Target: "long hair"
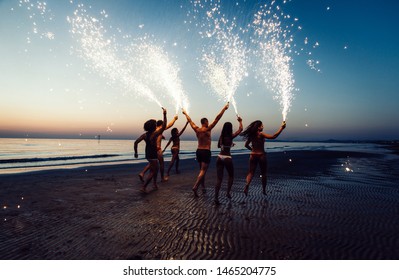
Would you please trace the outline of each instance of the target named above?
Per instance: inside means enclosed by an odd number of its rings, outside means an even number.
[[[219,140],[218,147],[219,147],[222,145],[226,145],[225,140],[228,139],[227,142],[231,142],[232,134],[232,129],[233,127],[231,122],[225,122],[223,126]],[[227,143],[227,145],[230,145],[230,143]]]
[[[259,120],[257,120],[248,125],[247,127],[240,135],[246,140],[250,139],[256,136],[259,128],[262,124],[263,123]]]
[[[178,129],[177,128],[173,128],[171,131],[171,135],[173,139],[174,138],[178,137]]]
[[[225,122],[222,129],[221,134],[221,136],[222,138],[227,137],[232,137],[232,129],[233,127],[231,122]]]
[[[151,119],[147,121],[146,121],[144,125],[144,130],[150,133],[154,132],[156,129],[156,121],[155,119]]]

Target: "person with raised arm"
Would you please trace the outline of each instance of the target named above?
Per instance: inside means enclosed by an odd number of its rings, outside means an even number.
[[[177,128],[173,128],[171,131],[171,137],[164,149],[163,152],[165,151],[168,146],[172,143],[173,143],[171,149],[172,158],[167,171],[167,177],[171,176],[170,175],[170,171],[174,164],[176,163],[176,165],[175,169],[177,174],[179,174],[179,165],[180,157],[179,159],[180,145],[180,137],[184,132],[188,124],[188,120],[183,128],[180,132]]]
[[[198,197],[197,189],[201,185],[204,193],[206,192],[205,185],[205,178],[208,167],[211,160],[211,132],[223,115],[225,111],[229,108],[229,103],[227,103],[216,117],[214,121],[210,125],[207,118],[201,118],[201,127],[198,127],[192,120],[185,110],[183,108],[183,114],[186,116],[187,120],[194,131],[195,131],[198,142],[198,146],[196,152],[196,158],[200,166],[200,171],[192,190],[193,190],[195,196]]]
[[[167,177],[164,176],[164,160],[163,151],[161,145],[162,140],[166,138],[161,134],[159,135],[158,135],[156,140],[157,148],[157,152],[159,164],[159,168],[161,175],[161,182],[163,182],[167,181]],[[143,170],[139,173],[139,177],[142,182],[144,182],[144,176],[147,171],[150,170],[150,164],[146,165]],[[170,123],[166,126],[164,130],[166,130],[173,126],[176,121],[178,118],[177,114]],[[163,126],[164,122],[163,120],[157,120],[156,125],[157,129]]]
[[[254,175],[257,165],[261,166],[260,167],[262,180],[262,184],[263,194],[267,195],[266,194],[267,174],[267,161],[265,147],[265,139],[273,139],[277,138],[280,134],[286,127],[285,121],[283,121],[281,127],[272,135],[262,132],[264,127],[263,126],[262,121],[258,120],[251,123],[240,135],[246,140],[245,147],[251,151],[250,156],[249,166],[249,170],[246,179],[246,184],[244,190],[245,195],[248,195],[249,187]]]
[[[158,137],[162,134],[166,127],[167,119],[167,113],[166,109],[162,108],[163,112],[163,124],[159,127],[156,126],[156,119],[151,119],[144,123],[144,130],[147,132],[143,134],[134,142],[134,153],[135,151],[134,157],[138,159],[138,144],[144,140],[146,144],[145,151],[145,156],[149,163],[150,168],[150,172],[146,180],[144,181],[140,191],[143,193],[146,193],[146,188],[152,179],[154,185],[154,189],[158,188],[157,184],[158,164],[158,160],[157,141]]]
[[[234,146],[233,139],[237,137],[243,130],[242,118],[238,116],[237,120],[239,123],[239,127],[237,131],[233,133],[233,126],[231,122],[224,123],[222,131],[218,142],[218,146],[221,150],[218,156],[216,161],[217,175],[217,182],[215,188],[215,203],[216,205],[220,204],[219,199],[219,194],[223,178],[224,167],[227,170],[229,178],[228,177],[227,191],[226,195],[230,200],[231,196],[231,190],[234,178],[234,168],[230,148]]]

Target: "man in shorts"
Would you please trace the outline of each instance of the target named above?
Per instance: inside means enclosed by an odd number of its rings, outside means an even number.
[[[222,117],[224,113],[229,107],[229,103],[227,103],[216,117],[214,121],[210,125],[207,118],[201,118],[201,127],[198,127],[191,119],[185,110],[183,108],[183,113],[186,117],[190,125],[195,132],[197,137],[198,143],[196,154],[197,161],[199,162],[200,167],[200,171],[196,181],[193,188],[194,196],[198,197],[197,191],[200,184],[204,193],[206,192],[205,187],[205,177],[211,158],[211,131]]]

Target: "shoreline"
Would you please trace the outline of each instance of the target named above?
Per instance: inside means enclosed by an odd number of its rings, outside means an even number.
[[[399,210],[399,191],[395,183],[399,176],[396,171],[399,165],[398,157],[388,159],[379,154],[341,151],[291,151],[268,153],[268,179],[267,196],[262,196],[259,174],[254,178],[247,197],[242,193],[248,168],[248,155],[234,155],[235,175],[231,201],[225,197],[227,178],[225,174],[220,195],[220,207],[213,204],[214,186],[216,179],[215,157],[213,157],[207,175],[207,193],[195,199],[191,190],[198,173],[198,165],[194,159],[180,160],[181,174],[172,173],[168,182],[158,184],[159,189],[143,196],[139,191],[140,184],[137,174],[146,163],[89,167],[18,174],[1,174],[0,191],[1,208],[0,233],[0,259],[58,259],[75,260],[98,259],[194,259],[399,259],[399,250],[396,246],[399,234],[399,225],[395,215]]]
[[[88,168],[103,168],[105,169],[113,167],[120,168],[125,165],[145,165],[148,163],[145,158],[133,159],[133,154],[131,159],[126,159],[114,161],[102,162],[76,163],[74,164],[70,163],[37,167],[35,166],[22,167],[16,168],[12,167],[3,169],[4,170],[13,170],[10,172],[0,173],[0,178],[6,176],[16,176],[26,174],[31,174],[43,172],[58,172],[62,170],[87,169]],[[394,154],[399,155],[399,145],[395,144],[391,144],[384,142],[378,143],[366,142],[372,144],[377,144],[385,149],[390,151]],[[304,149],[298,148],[299,149],[291,148],[284,151],[276,151],[272,149],[266,147],[267,154],[269,156],[275,153],[289,153],[294,152],[304,151]],[[249,156],[249,151],[245,151],[247,152],[232,153],[233,157],[245,156]],[[186,157],[186,155],[183,155],[184,159],[180,160],[190,160],[195,159],[195,152],[190,157]],[[165,163],[171,159],[171,154],[165,154]],[[218,151],[212,151],[212,158],[216,158]],[[342,150],[341,152],[348,152],[347,150]],[[309,141],[303,143],[314,143]],[[370,154],[374,154],[373,152],[369,152]],[[339,150],[336,150],[336,152],[340,152]],[[331,143],[326,141],[325,143]],[[351,144],[349,141],[347,144]],[[327,148],[325,151],[329,151]],[[352,151],[352,153],[356,153],[356,152]],[[358,151],[357,152],[362,153]]]

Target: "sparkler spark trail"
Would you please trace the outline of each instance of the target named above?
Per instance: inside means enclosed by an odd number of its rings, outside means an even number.
[[[193,13],[188,13],[190,23],[200,29],[199,33],[203,42],[202,57],[200,61],[201,67],[201,72],[205,82],[209,85],[217,95],[226,101],[231,101],[237,113],[237,108],[234,95],[243,78],[255,73],[255,77],[261,77],[261,82],[274,94],[273,98],[279,102],[285,121],[294,98],[295,82],[292,67],[294,63],[292,55],[299,55],[304,51],[304,47],[297,50],[297,46],[291,33],[291,28],[303,29],[295,24],[298,20],[284,13],[279,3],[286,4],[287,0],[278,1],[274,0],[257,8],[250,21],[238,24],[236,19],[240,16],[245,19],[246,15],[241,14],[234,9],[234,16],[229,18],[223,13],[220,0],[192,0],[191,4],[194,8]],[[310,68],[319,72],[318,66],[319,62],[309,57],[306,62]],[[235,6],[243,5],[248,7],[252,4],[245,1],[235,1]],[[309,38],[304,39],[305,46],[309,43]],[[316,41],[312,48],[316,48],[320,45]],[[255,72],[248,73],[249,68]],[[250,37],[250,40],[244,40],[245,37]],[[311,57],[311,51],[306,54]]]
[[[201,41],[200,53],[195,54],[200,67],[199,71],[203,80],[219,98],[226,102],[231,102],[238,116],[238,111],[235,95],[244,79],[251,75],[260,80],[273,94],[273,98],[279,102],[285,121],[294,98],[295,82],[293,71],[293,55],[298,55],[297,44],[302,43],[314,49],[320,46],[318,42],[311,42],[307,37],[301,41],[295,42],[291,30],[295,28],[300,31],[301,26],[295,26],[298,19],[284,13],[281,5],[286,4],[289,0],[258,1],[268,4],[260,5],[246,0],[230,2],[223,2],[219,0],[191,0],[192,12],[188,12],[190,27],[188,31],[198,33]],[[86,61],[89,70],[94,70],[109,82],[121,86],[131,95],[144,97],[160,106],[167,102],[172,103],[177,113],[180,108],[188,110],[189,104],[180,75],[180,69],[174,59],[166,50],[165,45],[158,43],[155,36],[147,35],[137,38],[123,34],[120,28],[106,27],[109,17],[103,9],[98,17],[90,16],[84,4],[75,5],[74,1],[70,0],[71,7],[77,7],[74,13],[67,19],[71,27],[70,32],[77,43],[76,53]],[[53,40],[57,35],[50,31],[38,31],[35,18],[41,17],[44,23],[54,19],[46,3],[38,1],[34,4],[29,0],[18,0],[20,6],[31,12],[30,18],[33,22],[33,33],[41,34],[40,38]],[[306,63],[310,68],[319,72],[318,61],[308,57]],[[143,29],[145,24],[139,24],[138,28]],[[173,45],[177,46],[180,42],[174,41]],[[241,4],[245,9],[237,9]],[[305,52],[310,57],[312,52]],[[305,47],[300,47],[301,53]],[[27,42],[31,42],[29,36]]]
[[[253,23],[254,30],[255,35],[254,40],[258,47],[254,54],[259,58],[259,64],[258,69],[266,86],[275,94],[274,99],[278,100],[282,109],[283,120],[285,121],[291,106],[291,103],[294,97],[293,92],[295,89],[294,85],[295,81],[292,69],[292,59],[290,55],[293,42],[293,36],[289,34],[289,29],[284,29],[280,20],[280,14],[273,13],[274,0],[270,6],[264,5],[256,14]],[[280,10],[279,6],[275,6],[277,10]],[[282,12],[281,16],[285,16]]]
[[[230,20],[220,13],[220,4],[213,4],[213,2],[204,15],[205,19],[205,24],[201,27],[205,30],[200,33],[203,40],[208,42],[202,49],[201,69],[204,80],[220,98],[224,99],[224,101],[232,103],[237,115],[238,113],[237,106],[234,95],[244,77],[248,75],[247,70],[247,48],[237,32],[246,32],[238,29],[235,19]],[[205,8],[198,0],[193,3],[197,9],[195,13],[199,14]]]
[[[159,87],[159,90],[163,91],[174,101],[176,113],[177,114],[179,109],[183,108],[188,111],[189,105],[188,99],[184,91],[181,79],[179,77],[179,67],[174,62],[170,60],[169,55],[160,47],[152,43],[150,43],[148,39],[142,39],[139,44],[135,45],[135,44],[128,48],[128,52],[133,54],[131,56],[135,65],[140,65],[141,70],[138,74],[142,77],[142,80],[148,83]]]
[[[101,22],[97,19],[88,15],[84,6],[80,4],[74,13],[74,17],[68,17],[68,20],[72,27],[71,32],[78,40],[80,49],[78,50],[82,58],[88,61],[95,70],[106,79],[109,79],[114,82],[120,82],[126,89],[144,96],[157,103],[159,107],[162,107],[161,103],[151,90],[144,84],[134,79],[133,72],[130,66],[122,59],[118,58],[117,51],[118,53],[117,47],[110,39],[106,39],[105,36],[106,31]]]
[[[129,92],[146,97],[150,100],[156,102],[158,106],[162,107],[160,97],[168,96],[170,100],[176,108],[176,114],[179,108],[188,109],[189,105],[188,100],[184,92],[181,80],[179,78],[179,68],[170,60],[168,55],[162,48],[151,43],[147,37],[141,38],[125,47],[121,47],[116,41],[115,37],[106,38],[107,31],[102,22],[108,17],[104,11],[101,13],[104,17],[100,19],[88,15],[84,6],[80,4],[72,17],[67,18],[72,27],[71,32],[78,41],[79,45],[78,49],[80,56],[90,63],[90,66],[104,77],[115,83],[121,83]],[[161,96],[154,95],[155,90],[162,90],[166,93]]]

